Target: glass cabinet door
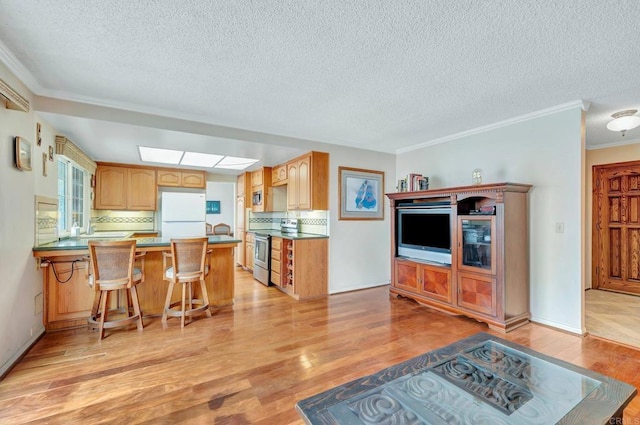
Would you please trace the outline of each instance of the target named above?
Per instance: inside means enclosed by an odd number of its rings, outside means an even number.
[[[470,217],[460,218],[459,227],[459,266],[465,268],[471,268],[475,271],[486,272],[486,273],[495,274],[495,216],[475,217]]]

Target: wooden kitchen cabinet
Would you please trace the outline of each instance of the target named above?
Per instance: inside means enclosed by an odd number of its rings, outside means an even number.
[[[99,210],[122,210],[153,211],[157,209],[157,190],[155,169],[125,167],[99,164],[96,171],[96,188],[94,209]]]
[[[283,238],[277,237],[271,237],[271,265],[270,282],[279,287],[283,287],[283,276],[286,276],[286,257],[283,253]]]
[[[157,195],[156,176],[154,170],[132,168],[127,171],[128,178],[127,191],[127,210],[147,210],[152,211],[157,209]]]
[[[329,154],[321,152],[311,152],[287,162],[287,172],[288,176],[287,185],[287,210],[329,210],[328,194],[329,178]]]
[[[250,270],[248,271],[253,271],[254,265],[254,256],[255,238],[255,234],[251,232],[245,232],[245,269]]]
[[[289,295],[299,300],[324,296],[328,295],[328,238],[318,238],[316,239],[283,239],[281,253],[284,257],[281,264],[282,284],[279,288]]]
[[[206,189],[206,173],[202,171],[162,169],[157,171],[158,186],[175,187]]]
[[[272,186],[279,186],[288,184],[287,164],[283,164],[272,168]]]
[[[251,183],[252,187],[262,186],[265,182],[265,169],[264,167],[260,169],[252,172],[251,173]],[[269,170],[271,170],[270,167]]]
[[[95,290],[88,283],[87,261],[81,256],[64,256],[58,258],[46,267],[44,275],[44,291],[43,295],[44,303],[44,321],[45,329],[52,330],[87,325],[87,318],[90,314],[93,303]]]
[[[245,213],[245,199],[244,195],[236,197],[236,227],[234,235],[238,235],[236,237],[242,241],[238,246],[237,252],[237,256],[236,260],[238,265],[244,267],[246,262],[245,249]]]
[[[252,184],[251,191],[251,210],[254,212],[268,212],[273,211],[273,201],[271,187],[271,179],[272,167],[264,167],[251,173],[251,180]]]

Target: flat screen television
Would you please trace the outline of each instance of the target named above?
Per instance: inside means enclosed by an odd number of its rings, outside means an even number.
[[[451,208],[413,208],[411,209],[397,209],[397,243],[398,255],[407,257],[451,265]]]

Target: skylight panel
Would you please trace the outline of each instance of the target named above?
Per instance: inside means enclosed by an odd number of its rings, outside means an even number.
[[[172,164],[176,165],[179,164],[184,152],[183,151],[166,149],[154,148],[139,146],[140,157],[142,161],[147,162],[154,162],[159,163]]]

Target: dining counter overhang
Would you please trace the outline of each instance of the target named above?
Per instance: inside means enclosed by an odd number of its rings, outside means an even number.
[[[89,238],[72,238],[33,247],[33,255],[43,272],[44,322],[46,329],[62,329],[86,325],[86,318],[90,313],[93,290],[88,284],[87,262]],[[162,252],[170,252],[170,239],[158,237],[136,238],[137,243],[136,252],[146,252],[144,259],[144,281],[137,286],[141,309],[145,317],[162,315],[168,284],[163,278],[164,274]],[[235,249],[240,240],[224,235],[208,236],[208,248],[207,261],[209,272],[205,279],[210,305],[216,307],[231,305],[234,301],[234,285]],[[172,294],[172,299],[180,299],[179,288]],[[68,283],[61,283],[68,279]]]

